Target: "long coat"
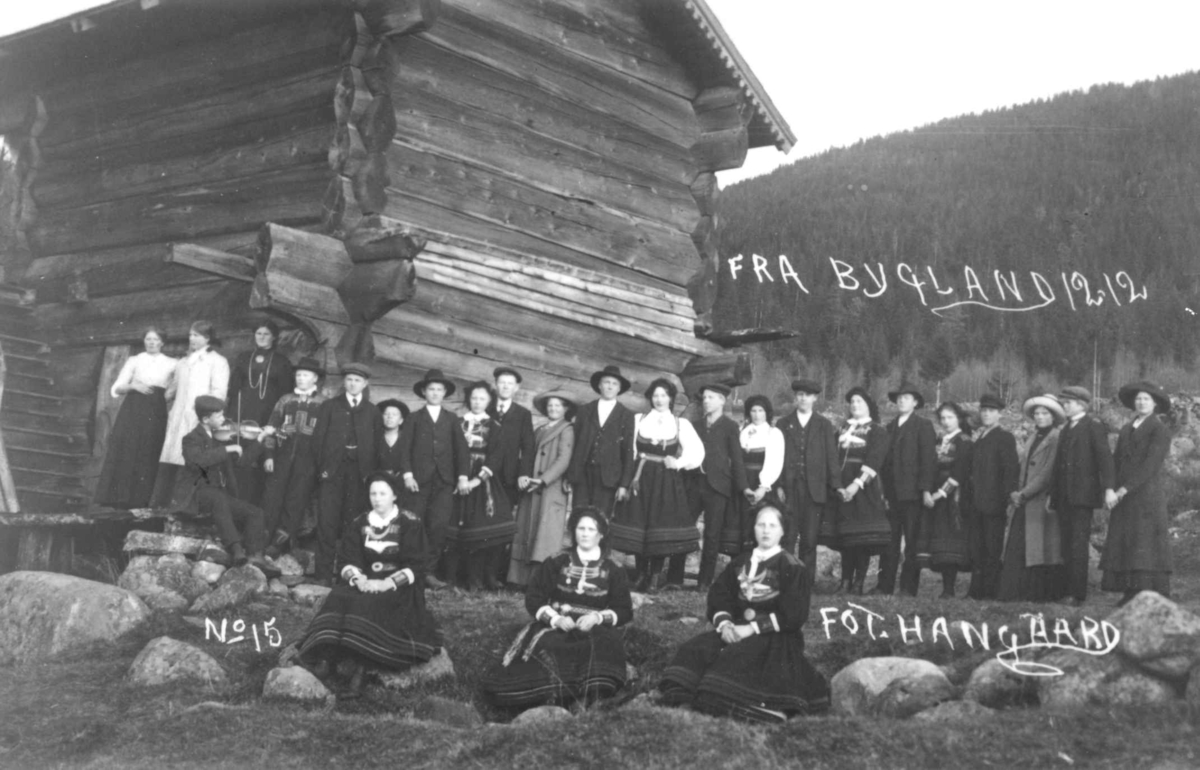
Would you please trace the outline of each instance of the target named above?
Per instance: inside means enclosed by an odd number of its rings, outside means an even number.
[[[1015,436],[997,425],[975,441],[972,456],[972,464],[969,488],[972,492],[972,512],[974,516],[1005,516],[1011,492],[1016,490],[1019,479],[1019,464]]]
[[[1102,423],[1090,415],[1085,415],[1073,426],[1069,423],[1061,428],[1051,496],[1052,508],[1062,511],[1069,507],[1101,508],[1104,504],[1104,491],[1114,488],[1114,464],[1107,438],[1107,430]]]
[[[716,492],[727,498],[731,498],[741,493],[748,485],[739,436],[740,429],[736,422],[726,416],[721,416],[709,427],[706,416],[702,415],[690,421],[704,445],[705,452],[701,468],[687,472],[691,481],[696,482],[703,477]]]
[[[838,434],[832,423],[822,415],[814,412],[804,433],[806,438],[804,457],[803,479],[807,482],[807,492],[814,503],[823,504],[829,499],[828,491],[841,485],[838,449]],[[781,483],[792,504],[799,505],[799,490],[795,488],[801,477],[800,468],[798,463],[800,426],[796,413],[792,412],[778,421],[776,426],[784,436],[785,452]]]
[[[922,493],[932,491],[937,471],[937,438],[931,422],[912,413],[902,426],[898,424],[899,418],[892,421],[886,427],[890,441],[890,449],[882,471],[884,490],[889,502],[910,502],[922,500]]]
[[[575,441],[574,427],[564,419],[554,424],[541,426],[536,433],[536,447],[531,475],[544,482],[536,491],[523,497],[517,515],[517,532],[512,543],[512,561],[524,563],[544,561],[562,550],[564,546],[563,538],[568,514],[568,499],[561,482],[569,465]]]
[[[1057,510],[1047,510],[1060,439],[1060,429],[1054,428],[1044,437],[1030,456],[1030,451],[1037,434],[1031,434],[1021,454],[1021,471],[1018,489],[1024,501],[1025,521],[1025,567],[1063,564],[1060,524]]]
[[[225,400],[227,394],[230,375],[229,363],[225,357],[209,348],[189,354],[181,359],[176,366],[175,375],[167,389],[166,396],[168,401],[173,401],[168,418],[166,435],[159,462],[177,465],[185,465],[182,449],[182,439],[199,424],[194,407],[196,398],[204,394]],[[226,415],[232,419],[230,412],[226,408]]]
[[[1171,439],[1169,430],[1156,415],[1148,416],[1136,430],[1131,423],[1125,425],[1120,432],[1115,457],[1115,486],[1127,489],[1126,495],[1112,512],[1104,551],[1099,565],[1101,570],[1117,572],[1171,572],[1173,568],[1168,529],[1169,521],[1164,488],[1164,464],[1170,449]]]
[[[595,452],[602,484],[609,488],[628,487],[632,479],[634,462],[633,441],[635,426],[634,413],[618,401],[602,428],[599,423],[598,416],[599,399],[580,406],[575,422],[576,440],[567,476],[571,484],[582,483],[589,457]]]

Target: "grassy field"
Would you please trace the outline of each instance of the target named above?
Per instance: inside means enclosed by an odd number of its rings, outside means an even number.
[[[431,608],[443,625],[457,677],[399,693],[371,687],[365,697],[324,708],[267,703],[259,699],[264,678],[277,660],[279,649],[256,650],[253,641],[225,645],[205,637],[204,629],[171,615],[156,616],[153,629],[117,648],[0,670],[0,767],[271,767],[579,767],[833,768],[1020,767],[1188,768],[1200,766],[1200,716],[1181,703],[1161,708],[1095,710],[1073,715],[1052,714],[1033,708],[1004,711],[980,723],[958,726],[903,721],[826,716],[796,719],[781,727],[758,727],[650,705],[645,698],[595,708],[568,721],[520,728],[504,724],[513,715],[490,708],[480,696],[479,676],[498,658],[524,619],[521,597],[514,594],[431,594]],[[828,676],[859,656],[893,654],[927,658],[948,667],[958,684],[989,653],[929,640],[933,618],[1025,628],[1021,612],[1044,611],[1048,619],[1102,618],[1113,608],[1113,596],[1096,594],[1081,608],[934,600],[941,583],[928,575],[920,598],[855,597],[855,603],[883,615],[894,631],[897,613],[911,626],[915,615],[922,618],[924,642],[905,644],[896,632],[872,641],[864,629],[854,636],[838,625],[823,634],[820,608],[847,609],[845,596],[816,594],[806,636],[813,663]],[[626,633],[626,645],[638,675],[628,695],[651,691],[676,645],[703,629],[703,597],[687,592],[653,595]],[[221,661],[230,675],[230,686],[220,691],[175,686],[148,691],[128,686],[123,679],[133,658],[148,639],[164,634],[195,644]],[[489,722],[483,728],[461,729],[412,718],[420,701],[431,694],[474,703]],[[1200,573],[1196,531],[1188,529],[1177,538],[1176,595],[1193,610],[1200,610]],[[227,616],[260,623],[274,617],[286,643],[299,637],[313,610],[282,602],[263,602]]]

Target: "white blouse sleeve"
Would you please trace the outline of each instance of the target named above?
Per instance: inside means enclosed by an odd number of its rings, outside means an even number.
[[[632,441],[631,456],[635,462],[638,458],[637,439],[643,414],[637,412],[634,416],[634,424],[635,430],[632,432],[631,443]],[[612,418],[610,413],[610,419]]]
[[[783,434],[779,429],[772,427],[768,434],[763,467],[759,475],[760,486],[773,487],[781,475],[784,460],[785,444]]]
[[[110,389],[110,394],[112,398],[120,398],[123,394],[118,391],[118,387],[131,385],[135,368],[137,363],[137,355],[128,358],[122,367],[117,378]]]
[[[225,357],[213,352],[210,373],[210,379],[209,394],[223,400],[227,398],[230,375],[230,369],[228,361]]]
[[[699,437],[690,421],[681,418],[678,422],[678,436],[681,446],[681,453],[677,460],[679,470],[691,470],[701,466],[705,457],[705,449],[702,441]]]
[[[174,400],[178,390],[180,382],[186,379],[188,375],[189,363],[189,357],[185,355],[178,360],[175,365],[174,372],[169,381],[166,388],[165,398],[169,403]]]

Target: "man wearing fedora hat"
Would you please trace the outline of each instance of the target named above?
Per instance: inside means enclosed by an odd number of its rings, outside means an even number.
[[[897,569],[900,569],[900,591],[914,597],[918,592],[920,569],[916,559],[921,526],[927,522],[922,509],[933,507],[932,493],[937,469],[936,436],[932,423],[915,412],[925,404],[923,393],[912,384],[903,383],[899,389],[888,393],[889,400],[898,406],[899,415],[886,426],[890,447],[882,469],[883,489],[889,505],[888,520],[891,530],[891,540],[881,559],[878,587],[878,593],[891,594],[895,587]],[[901,539],[903,539],[903,564],[901,568]]]
[[[704,459],[700,467],[684,473],[689,507],[697,521],[703,513],[704,527],[697,589],[706,592],[713,582],[721,540],[722,530],[727,528],[728,517],[737,515],[732,504],[732,496],[746,488],[748,483],[739,440],[739,425],[723,413],[731,388],[720,383],[709,383],[700,387],[697,397],[704,412],[690,421],[704,446]],[[678,554],[669,558],[666,586],[682,586],[687,554]]]
[[[591,375],[591,386],[601,397],[581,406],[575,422],[577,434],[567,478],[573,489],[575,506],[594,506],[610,516],[616,503],[626,500],[633,473],[633,437],[635,424],[634,413],[617,400],[618,395],[629,390],[631,384],[615,365],[609,365]]]
[[[496,475],[500,486],[508,497],[511,504],[516,505],[520,493],[529,487],[535,456],[535,437],[531,412],[522,405],[515,403],[514,398],[522,381],[521,375],[512,367],[503,366],[495,368],[493,374],[497,397],[489,410],[496,425],[488,439],[490,451],[488,461],[481,470],[486,479]]]
[[[798,539],[801,559],[809,576],[809,586],[814,585],[815,576],[817,539],[830,492],[838,484],[840,473],[836,430],[830,421],[813,409],[823,389],[820,384],[810,379],[796,379],[791,385],[794,394],[795,410],[781,419],[777,426],[784,438],[784,460],[781,478],[783,492],[781,498],[786,504],[794,524],[782,545],[791,554]]]
[[[428,535],[434,559],[442,557],[453,508],[453,495],[469,493],[470,451],[455,415],[442,405],[443,399],[455,393],[456,385],[438,369],[431,369],[413,388],[414,394],[425,400],[426,405],[412,413],[401,428],[401,472],[407,492],[403,505],[423,522]],[[431,587],[440,588],[445,583],[428,574],[426,580]]]
[[[317,483],[316,456],[313,439],[320,405],[325,401],[318,387],[319,380],[324,374],[324,368],[312,357],[304,357],[294,368],[295,390],[278,398],[262,434],[265,453],[263,466],[267,479],[263,497],[263,506],[268,536],[272,538],[266,554],[275,559],[287,543],[294,547],[303,524],[304,513]]]
[[[1051,490],[1050,507],[1058,513],[1066,575],[1067,602],[1080,604],[1086,599],[1088,582],[1089,548],[1094,509],[1112,506],[1116,504],[1114,459],[1109,449],[1106,427],[1088,412],[1093,397],[1088,390],[1079,386],[1068,386],[1058,395],[1067,420],[1060,430]]]
[[[986,394],[980,398],[980,428],[975,437],[971,464],[970,479],[972,519],[968,534],[968,548],[973,569],[968,595],[972,599],[995,599],[998,591],[1008,507],[1019,484],[1019,462],[1015,436],[998,425],[1005,405],[996,395]]]
[[[318,544],[315,574],[321,583],[332,582],[337,541],[344,526],[367,509],[364,479],[378,468],[377,449],[382,428],[381,418],[377,408],[366,397],[364,392],[371,376],[370,367],[360,363],[348,363],[342,367],[344,393],[321,404],[318,410],[313,442],[317,452],[316,467],[319,483]]]

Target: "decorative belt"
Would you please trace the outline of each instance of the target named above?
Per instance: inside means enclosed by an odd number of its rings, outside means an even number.
[[[640,479],[644,466],[647,461],[661,464],[665,463],[666,456],[660,455],[651,455],[641,454],[638,459],[638,464],[634,476],[630,485],[633,494],[637,494]]]

